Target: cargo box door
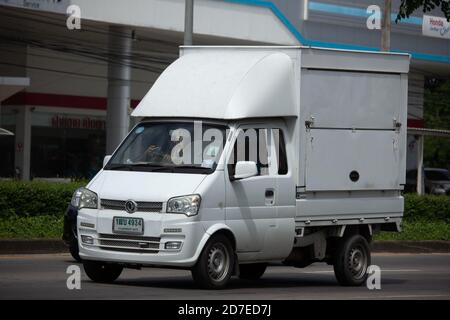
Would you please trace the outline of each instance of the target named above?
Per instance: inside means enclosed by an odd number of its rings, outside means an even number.
[[[368,190],[399,189],[400,178],[401,156],[399,149],[399,133],[393,130],[353,130],[325,129],[311,129],[306,132],[307,139],[306,150],[306,191],[344,190]]]
[[[301,102],[302,110],[301,115],[303,124],[305,120],[313,120],[313,126],[317,128],[378,129],[392,129],[395,121],[404,122],[402,110],[403,110],[401,98],[402,89],[401,74],[380,74],[359,72],[314,70],[308,70],[302,69],[302,87]]]

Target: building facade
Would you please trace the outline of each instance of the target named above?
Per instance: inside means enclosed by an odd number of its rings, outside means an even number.
[[[131,125],[129,115],[163,70],[178,57],[178,46],[183,42],[184,18],[184,0],[0,0],[0,90],[1,107],[0,127],[15,134],[0,136],[0,177],[19,177],[26,180],[39,177],[91,178],[101,166],[104,155],[112,152]],[[381,30],[368,28],[367,23],[376,11],[367,10],[372,4],[382,8],[383,0],[342,1],[322,0],[318,1],[298,0],[194,0],[194,44],[231,45],[302,45],[354,50],[380,50]],[[408,127],[423,128],[423,103],[424,81],[426,77],[450,78],[450,41],[446,33],[431,36],[422,30],[428,26],[422,13],[417,11],[414,16],[397,24],[392,23],[391,51],[410,53],[412,58],[409,79],[409,102]],[[415,168],[417,161],[418,135],[410,135],[408,143],[408,168]],[[393,1],[393,21],[400,1]],[[442,17],[442,13],[435,10],[428,15]]]

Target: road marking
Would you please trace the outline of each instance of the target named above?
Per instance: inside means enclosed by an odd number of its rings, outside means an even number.
[[[450,295],[395,295],[391,296],[378,296],[375,298],[379,299],[383,299],[398,298],[402,299],[403,298],[427,298],[446,297],[450,297]],[[365,299],[364,297],[363,299]]]
[[[381,272],[420,272],[423,270],[413,269],[381,269]]]
[[[411,252],[398,253],[380,252],[375,252],[377,253],[372,253],[372,256],[387,257],[393,257],[398,256],[396,257],[407,256],[449,256],[450,254],[449,252],[415,252],[417,253]]]
[[[381,269],[381,272],[422,272],[422,270],[416,269]],[[323,270],[319,271],[303,271],[300,273],[313,274],[321,274],[334,273],[334,271],[332,270]]]

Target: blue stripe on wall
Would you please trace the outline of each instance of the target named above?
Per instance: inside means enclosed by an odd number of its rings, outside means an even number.
[[[286,27],[296,38],[302,45],[338,49],[373,51],[380,51],[380,48],[369,47],[360,45],[337,43],[325,41],[306,39],[289,20],[278,8],[275,4],[270,1],[264,0],[222,0],[226,2],[246,5],[250,5],[269,8],[273,13]],[[450,56],[437,55],[431,54],[403,51],[395,50],[391,50],[392,52],[405,53],[409,53],[415,59],[439,62],[450,63]],[[420,21],[422,21],[419,17]]]
[[[287,28],[297,39],[300,43],[304,44],[308,42],[308,40],[302,36],[300,32],[297,29],[289,20],[278,8],[276,5],[269,1],[263,0],[223,0],[226,2],[249,5],[264,7],[269,8],[277,17]]]
[[[372,14],[367,12],[367,10],[360,8],[351,7],[324,3],[316,2],[309,2],[309,9],[315,11],[351,16],[368,18]],[[422,18],[418,17],[410,17],[401,20],[401,23],[405,23],[418,25],[422,25]],[[392,13],[391,16],[391,21],[395,22],[397,14]]]

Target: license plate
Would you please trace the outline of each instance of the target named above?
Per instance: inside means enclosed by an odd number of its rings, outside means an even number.
[[[144,227],[143,219],[141,218],[118,217],[117,217],[113,217],[113,232],[122,233],[128,233],[143,234],[144,229],[143,225]]]

